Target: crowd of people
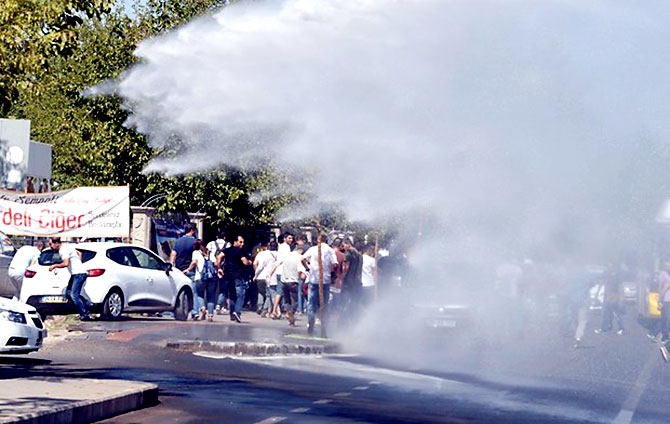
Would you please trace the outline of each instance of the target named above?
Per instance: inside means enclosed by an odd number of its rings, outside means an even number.
[[[546,314],[551,306],[551,297],[555,299],[556,310],[562,334],[573,338],[575,348],[582,346],[589,320],[595,323],[592,334],[599,335],[608,334],[623,335],[627,331],[625,316],[629,311],[628,302],[636,307],[636,314],[641,325],[646,328],[650,340],[667,345],[670,326],[670,261],[663,263],[655,276],[644,279],[625,263],[613,261],[604,266],[582,266],[573,261],[568,261],[560,266],[554,266],[550,271],[538,272],[540,267],[530,262],[524,265],[518,261],[509,261],[499,266],[496,271],[495,288],[500,311],[513,310],[513,314],[501,314],[500,324],[505,326],[505,331],[514,335],[522,334],[531,314],[533,305]],[[624,285],[634,285],[635,290],[633,297],[625,295]],[[599,311],[597,315],[589,311]],[[647,284],[639,283],[648,280]]]
[[[249,250],[245,249],[245,238],[238,233],[227,239],[225,232],[220,231],[215,239],[206,243],[196,237],[195,226],[188,224],[184,235],[175,242],[169,260],[176,268],[181,270],[192,280],[195,296],[191,319],[212,322],[216,314],[228,314],[231,321],[242,323],[242,313],[245,308],[267,319],[287,319],[289,326],[296,326],[296,315],[307,315],[307,333],[313,335],[319,323],[322,338],[327,336],[327,315],[330,310],[338,316],[338,326],[345,327],[357,319],[364,306],[372,302],[375,296],[375,245],[356,246],[351,239],[337,237],[329,242],[327,234],[319,234],[315,244],[311,245],[306,234],[294,234],[287,231],[277,237],[270,237]]]

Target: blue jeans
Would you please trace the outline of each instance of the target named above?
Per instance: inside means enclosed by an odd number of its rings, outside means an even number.
[[[317,313],[319,312],[320,307],[319,284],[309,283],[308,302],[308,330],[309,332],[313,331],[314,326]],[[325,328],[326,322],[327,307],[328,305],[330,294],[330,284],[323,284],[324,303],[321,318],[322,329]]]
[[[267,306],[267,311],[272,313],[273,309],[273,302],[275,298],[278,294],[277,289],[277,285],[267,285],[267,298],[264,307]]]
[[[194,306],[192,312],[194,314],[198,314],[200,308],[204,306],[204,285],[202,280],[196,280],[192,281],[193,291],[195,295],[194,302]]]
[[[216,292],[218,284],[218,280],[216,279],[211,279],[204,281],[206,299],[207,313],[212,316],[214,312],[214,303],[216,295]]]
[[[79,312],[81,316],[87,316],[89,313],[87,306],[82,299],[81,292],[86,281],[87,277],[87,273],[80,273],[72,275],[72,287],[70,293],[70,297],[75,306]]]
[[[247,283],[244,279],[236,278],[229,282],[229,289],[230,311],[231,317],[234,311],[240,316],[241,316],[245,300],[245,295],[247,288]]]
[[[283,295],[284,293],[283,284],[281,280],[281,275],[277,275],[276,277],[277,279],[276,294],[280,296],[281,298],[279,302],[279,307],[281,311],[284,304],[285,300]],[[273,303],[274,301],[274,296],[272,299]]]

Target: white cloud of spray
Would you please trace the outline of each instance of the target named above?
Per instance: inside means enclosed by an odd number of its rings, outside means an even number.
[[[668,53],[661,42],[668,33],[662,20],[669,8],[660,3],[644,5],[566,2],[416,1],[287,1],[244,1],[141,45],[136,52],[143,62],[127,72],[117,89],[133,110],[130,122],[157,147],[167,146],[176,136],[191,148],[178,159],[156,158],[146,170],[175,174],[201,171],[222,164],[250,169],[270,157],[283,167],[304,167],[319,172],[313,190],[324,200],[341,202],[354,218],[372,218],[377,213],[428,208],[454,225],[492,227],[505,239],[514,233],[521,246],[531,244],[565,225],[566,216],[575,217],[581,229],[597,221],[608,222],[632,211],[617,208],[612,202],[629,202],[631,193],[654,181],[630,181],[640,168],[650,177],[657,177],[648,161],[666,154],[666,137]],[[651,217],[659,199],[640,199],[638,213]]]
[[[319,199],[341,203],[352,218],[374,219],[377,214],[427,210],[440,222],[443,255],[471,256],[474,252],[544,248],[559,239],[565,249],[597,250],[621,242],[636,243],[668,190],[667,156],[670,54],[665,42],[669,35],[667,2],[490,1],[394,0],[242,1],[154,40],[144,41],[136,51],[142,62],[128,71],[116,89],[133,111],[129,123],[148,136],[151,145],[162,148],[177,136],[191,148],[177,159],[156,158],[146,171],[173,174],[197,172],[222,164],[249,169],[271,157],[281,167],[305,168],[318,174],[312,187]]]

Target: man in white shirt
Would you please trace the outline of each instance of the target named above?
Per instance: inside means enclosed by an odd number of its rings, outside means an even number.
[[[287,231],[280,237],[281,241],[278,246],[277,255],[277,261],[278,265],[273,273],[276,277],[277,281],[277,293],[273,300],[273,313],[278,316],[281,316],[282,308],[281,309],[284,290],[283,289],[282,278],[283,268],[282,264],[286,256],[288,256],[291,252],[294,239],[293,234]]]
[[[363,303],[365,305],[369,305],[374,300],[375,294],[375,276],[374,274],[376,266],[376,262],[374,256],[374,245],[367,245],[362,256],[363,260],[362,271]]]
[[[313,334],[317,310],[321,309],[322,314],[321,319],[321,336],[326,338],[326,312],[330,294],[331,274],[337,268],[338,264],[337,258],[335,252],[327,243],[327,235],[320,235],[318,244],[309,248],[302,256],[302,264],[309,273],[308,312],[308,335]],[[323,293],[324,303],[322,308],[320,304],[320,296],[319,289],[320,281],[323,281]],[[321,259],[319,262],[319,250],[321,253]],[[320,271],[320,265],[322,266],[323,272]]]
[[[262,317],[266,317],[271,312],[272,304],[272,294],[269,289],[272,272],[277,256],[277,244],[275,240],[261,244],[260,250],[254,259],[253,266],[255,271],[254,280],[256,282],[259,296],[257,300],[257,311]]]
[[[50,272],[57,268],[68,268],[72,279],[72,287],[70,291],[70,297],[80,314],[80,321],[90,321],[88,302],[84,302],[81,292],[87,279],[87,271],[83,264],[79,253],[72,244],[63,244],[60,237],[52,237],[49,241],[50,248],[58,250],[62,260],[60,263],[51,265],[49,269]]]
[[[283,271],[281,277],[283,292],[289,325],[295,326],[295,315],[298,305],[298,289],[299,283],[307,272],[302,263],[302,256],[305,251],[304,245],[298,246],[291,252],[283,256],[283,259],[277,261],[276,266],[281,266]]]
[[[20,298],[20,293],[25,271],[39,256],[45,244],[41,241],[37,241],[35,245],[26,245],[18,249],[9,265],[8,271],[8,275],[15,288],[15,292],[14,299],[17,300]]]

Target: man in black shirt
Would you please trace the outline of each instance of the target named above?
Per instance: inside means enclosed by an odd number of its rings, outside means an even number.
[[[247,287],[247,282],[246,278],[248,267],[251,263],[243,250],[244,240],[242,236],[237,235],[233,239],[234,241],[232,246],[224,250],[223,255],[224,267],[224,277],[227,281],[227,285],[229,289],[229,299],[230,303],[229,308],[231,321],[235,321],[241,324],[241,314],[245,299],[245,294]]]
[[[363,261],[362,256],[349,239],[345,239],[342,243],[345,254],[343,266],[343,273],[342,296],[343,302],[340,320],[341,326],[345,327],[351,322],[358,318],[362,301],[362,267]]]

